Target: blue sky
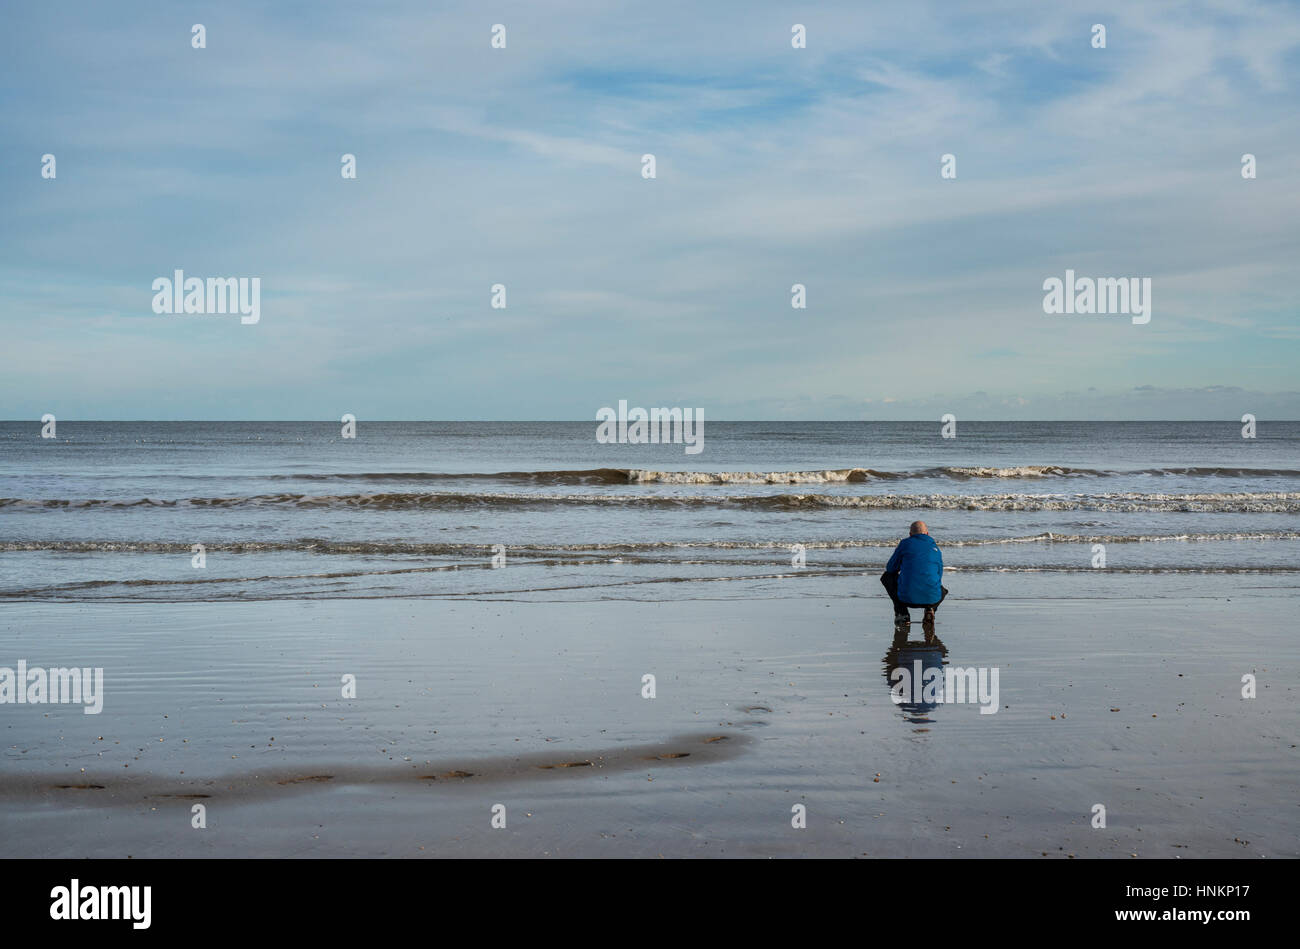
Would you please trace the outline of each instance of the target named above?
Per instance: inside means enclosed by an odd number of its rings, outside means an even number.
[[[1300,121],[1300,7],[1290,3],[530,3],[29,3],[7,10],[0,46],[0,263],[0,418],[133,418],[589,419],[613,404],[700,406],[710,418],[1231,418],[1300,418]],[[189,275],[261,277],[262,320],[153,314],[151,282],[180,268]],[[1153,319],[1044,315],[1042,282],[1070,268],[1085,276],[1152,277]],[[790,309],[791,284],[807,286],[808,309]],[[340,178],[342,154],[357,155],[357,180]],[[957,180],[940,179],[942,154],[957,156]],[[492,284],[507,285],[507,309],[489,307]],[[791,24],[807,26],[807,49],[790,48]],[[658,178],[641,178],[641,154],[656,154]],[[1245,152],[1257,156],[1258,179],[1240,177]],[[490,48],[492,24],[506,25],[507,48]],[[192,23],[206,26],[207,49],[191,48]],[[1092,24],[1107,26],[1107,48],[1090,46]],[[40,177],[44,153],[56,155],[57,179]]]

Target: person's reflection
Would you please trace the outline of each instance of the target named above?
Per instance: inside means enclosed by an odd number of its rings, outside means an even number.
[[[949,651],[931,629],[924,632],[924,641],[908,641],[910,628],[896,627],[891,645],[884,658],[884,676],[891,693],[891,701],[897,702],[905,720],[916,723],[930,723],[934,720],[925,716],[940,704],[936,701],[925,701],[924,683],[937,675],[940,691],[938,697],[942,696],[943,674],[942,669]],[[931,668],[937,671],[926,674]]]

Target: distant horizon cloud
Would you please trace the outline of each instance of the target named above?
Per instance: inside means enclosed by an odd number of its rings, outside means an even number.
[[[1300,421],[1300,391],[1264,393],[1226,385],[1171,390],[1142,384],[1127,391],[1067,393],[1058,397],[1034,398],[980,392],[960,396],[913,399],[853,399],[844,396],[777,402],[718,403],[715,407],[704,406],[712,422],[747,421],[932,421],[950,412],[967,421],[1239,421],[1247,413],[1262,421]],[[127,415],[115,417],[46,409],[63,421],[336,421],[345,411],[371,421],[547,421],[594,422],[604,405],[595,405],[588,416],[566,412],[511,416],[502,415],[442,416],[365,411],[349,405],[331,417],[312,414],[248,415]],[[824,407],[831,403],[836,407],[822,415],[800,414],[814,404]],[[3,420],[10,422],[35,421],[43,413],[27,412],[27,416]],[[669,406],[670,400],[643,399],[645,406]]]

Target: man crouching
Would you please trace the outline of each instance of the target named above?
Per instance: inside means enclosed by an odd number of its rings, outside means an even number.
[[[935,611],[948,592],[941,584],[943,565],[942,556],[937,544],[929,534],[927,526],[922,520],[911,523],[908,537],[898,544],[881,577],[881,581],[893,602],[896,625],[911,625],[909,608],[920,608],[924,610],[923,625],[933,627]]]

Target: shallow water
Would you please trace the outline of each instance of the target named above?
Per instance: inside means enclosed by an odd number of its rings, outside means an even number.
[[[1111,571],[1149,571],[1159,579],[1184,573],[1290,573],[1300,564],[1300,423],[1262,423],[1256,439],[1243,439],[1237,423],[959,423],[957,439],[942,439],[938,423],[705,423],[704,452],[688,456],[681,445],[603,445],[595,442],[596,423],[362,423],[351,441],[332,423],[107,423],[64,421],[57,440],[41,439],[35,422],[0,423],[0,599],[74,601],[98,600],[185,601],[339,597],[531,596],[564,589],[570,597],[715,596],[717,583],[798,571],[815,575],[878,571],[912,518],[927,519],[954,575],[1026,570],[1087,574],[1102,543]],[[192,545],[205,548],[205,567],[192,567]],[[981,596],[982,581],[966,585],[967,594]]]

